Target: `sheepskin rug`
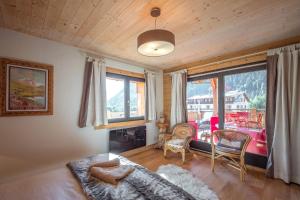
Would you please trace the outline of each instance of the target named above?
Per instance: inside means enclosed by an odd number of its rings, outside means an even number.
[[[194,197],[195,199],[200,200],[218,200],[218,199],[217,195],[213,191],[209,189],[207,185],[197,178],[192,175],[189,171],[182,168],[178,166],[170,164],[166,165],[162,165],[158,168],[157,173],[162,177],[166,179],[170,182],[180,187]]]

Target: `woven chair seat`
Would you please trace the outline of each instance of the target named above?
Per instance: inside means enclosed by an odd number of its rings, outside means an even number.
[[[216,150],[219,151],[228,153],[240,155],[241,153],[241,151],[240,150],[227,147],[216,145]]]
[[[167,144],[174,147],[181,148],[184,146],[185,140],[186,139],[172,139],[168,141],[167,140]]]

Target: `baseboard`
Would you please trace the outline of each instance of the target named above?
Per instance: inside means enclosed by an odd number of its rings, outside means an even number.
[[[125,156],[125,157],[134,155],[148,150],[151,149],[155,148],[157,144],[155,144],[157,143],[153,144],[142,147],[127,151],[121,153],[120,155]]]

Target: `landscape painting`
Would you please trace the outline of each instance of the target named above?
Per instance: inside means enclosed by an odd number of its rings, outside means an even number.
[[[47,64],[43,64],[26,61],[21,61],[12,59],[4,58],[0,58],[1,66],[0,70],[1,80],[1,109],[0,116],[15,116],[38,115],[53,115],[53,66]]]
[[[7,95],[8,99],[8,111],[24,111],[28,110],[32,111],[41,110],[47,110],[47,89],[46,91],[47,83],[47,71],[42,69],[38,69],[23,67],[12,65],[7,65],[9,76],[7,77],[8,91]]]

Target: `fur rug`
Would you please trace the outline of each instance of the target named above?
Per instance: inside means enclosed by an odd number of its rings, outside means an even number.
[[[166,179],[173,184],[178,186],[187,192],[195,198],[195,199],[200,200],[218,200],[218,199],[217,195],[213,191],[209,189],[207,185],[200,180],[196,178],[188,171],[178,166],[170,164],[166,165],[163,165],[158,168],[157,173],[161,176]]]

